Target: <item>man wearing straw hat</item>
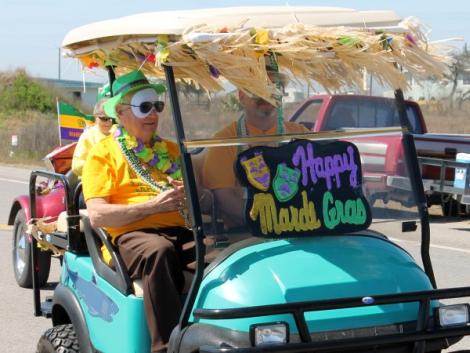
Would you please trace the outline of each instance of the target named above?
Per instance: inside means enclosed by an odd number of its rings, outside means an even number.
[[[219,212],[227,228],[231,228],[244,225],[244,192],[236,178],[234,170],[234,165],[238,154],[242,151],[242,147],[231,146],[210,148],[205,159],[202,178],[204,186],[213,191]],[[266,135],[275,135],[287,133],[303,133],[308,131],[305,127],[296,123],[283,121],[282,107],[276,107],[262,98],[251,95],[239,89],[239,100],[243,110],[241,117],[215,134],[213,138],[221,138],[240,137]],[[271,58],[266,68],[269,79],[278,86],[279,91],[283,90],[288,81],[287,75],[279,72],[275,61]]]
[[[180,212],[185,202],[177,145],[156,135],[160,113],[165,105],[157,96],[166,90],[162,84],[150,84],[144,75],[138,71],[133,71],[116,79],[112,86],[113,96],[104,105],[106,115],[116,119],[119,125],[114,134],[100,141],[90,153],[84,166],[82,178],[84,194],[92,227],[103,227],[109,234],[112,241],[117,247],[132,280],[143,279],[144,307],[151,338],[151,352],[165,352],[171,332],[178,322],[181,309],[180,294],[184,284],[181,259],[184,239],[192,240],[192,233],[185,226],[185,222]],[[106,252],[102,255],[106,261]]]

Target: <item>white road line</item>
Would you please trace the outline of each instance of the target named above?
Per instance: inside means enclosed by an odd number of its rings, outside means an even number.
[[[470,254],[470,250],[466,249],[456,248],[447,246],[439,245],[432,245],[431,243],[430,247],[433,248],[439,249],[446,250],[454,251],[463,253]],[[393,238],[388,238],[391,240],[398,243],[403,242],[401,243],[406,243],[411,244],[416,246],[420,246],[420,243],[418,242],[405,240]]]
[[[24,181],[9,179],[0,177],[0,181],[10,182],[14,183],[25,184],[29,184],[29,181]]]

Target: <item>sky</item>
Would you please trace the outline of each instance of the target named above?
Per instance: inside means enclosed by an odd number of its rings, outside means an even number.
[[[114,0],[82,1],[59,0],[0,0],[0,71],[6,71],[24,67],[31,76],[46,78],[59,78],[59,49],[62,41],[68,31],[76,27],[93,22],[144,12],[164,10],[176,10],[200,8],[257,5],[294,6],[326,6],[352,8],[359,10],[392,10],[402,17],[414,16],[419,18],[421,22],[431,28],[430,40],[438,40],[459,37],[463,40],[455,43],[456,47],[462,47],[466,41],[470,42],[470,0],[448,0],[444,1],[428,0],[395,0],[383,1],[359,0],[291,0],[287,1],[261,0],[208,1],[204,0],[192,1],[172,0],[168,1],[154,0],[140,0],[128,1]],[[62,79],[82,80],[82,74],[77,60],[61,58],[60,73]],[[87,72],[84,77],[88,81],[103,81],[102,73]]]

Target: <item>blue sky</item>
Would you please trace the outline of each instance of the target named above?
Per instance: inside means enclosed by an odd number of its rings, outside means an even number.
[[[58,78],[58,49],[66,33],[71,29],[88,23],[142,12],[163,10],[254,5],[285,5],[288,1],[262,0],[207,1],[203,0],[191,1],[173,0],[169,1],[151,0],[121,1],[117,0],[79,1],[55,0],[0,0],[0,71],[13,70],[19,67],[26,68],[27,72],[34,76],[49,78]],[[470,0],[449,0],[445,1],[427,0],[396,0],[392,1],[350,0],[289,0],[288,5],[334,6],[352,8],[362,10],[395,10],[401,17],[416,16],[425,24],[432,28],[431,40],[459,37],[463,37],[465,41],[470,42]],[[82,79],[77,60],[62,59],[61,73],[62,79]],[[85,77],[90,81],[102,80],[89,73]],[[456,44],[462,47],[464,42]]]

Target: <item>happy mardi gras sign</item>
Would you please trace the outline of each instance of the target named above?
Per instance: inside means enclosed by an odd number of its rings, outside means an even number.
[[[281,147],[253,147],[239,154],[236,166],[238,176],[241,182],[249,190],[245,212],[246,221],[254,236],[269,237],[289,237],[319,234],[337,234],[367,229],[371,222],[371,212],[367,201],[362,192],[362,180],[360,156],[357,148],[354,144],[344,141],[325,141],[315,142],[304,140],[297,140]]]

